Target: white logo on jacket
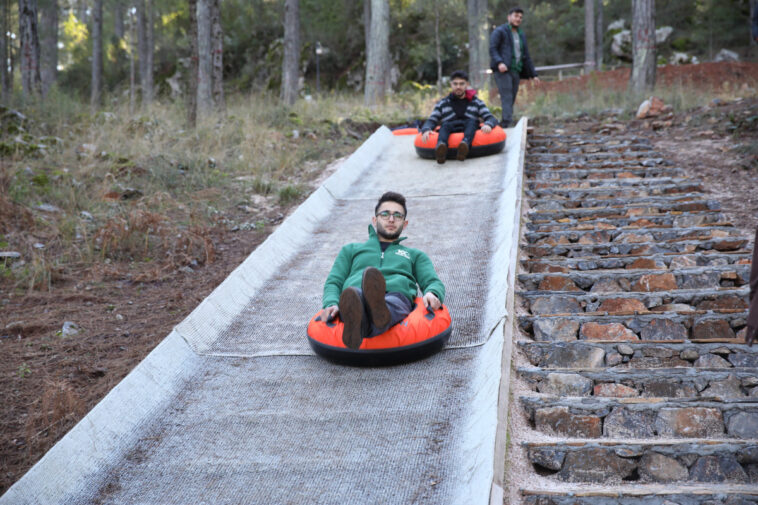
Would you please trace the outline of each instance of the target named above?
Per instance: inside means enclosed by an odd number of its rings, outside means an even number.
[[[398,249],[395,254],[398,255],[402,256],[410,260],[411,258],[409,253],[406,250]]]

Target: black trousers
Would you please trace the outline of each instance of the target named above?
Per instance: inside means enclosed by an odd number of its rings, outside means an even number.
[[[463,142],[466,142],[469,147],[479,126],[479,122],[478,119],[466,119],[456,119],[442,123],[442,124],[438,133],[438,145],[442,143],[447,144],[450,134],[456,132],[463,132],[464,134]]]
[[[509,70],[503,73],[496,71],[493,74],[500,95],[502,112],[502,122],[505,126],[509,126],[512,121],[513,111],[513,106],[515,102],[518,91],[520,80],[520,76],[514,71]]]

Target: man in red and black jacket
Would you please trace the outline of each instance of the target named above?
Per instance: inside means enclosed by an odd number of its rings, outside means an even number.
[[[436,161],[441,164],[446,161],[449,135],[454,132],[463,132],[464,136],[457,149],[457,159],[461,161],[465,160],[481,119],[484,123],[481,128],[484,133],[489,133],[497,123],[497,119],[493,116],[483,101],[476,97],[476,90],[469,88],[468,74],[461,70],[456,70],[450,76],[451,93],[436,104],[434,110],[422,127],[422,141],[426,142],[431,132],[437,125],[441,125],[438,134],[438,140],[435,152]]]
[[[490,39],[490,64],[501,99],[502,113],[502,120],[499,125],[505,128],[509,127],[512,120],[513,108],[521,78],[527,79],[532,78],[539,82],[537,73],[530,57],[525,37],[520,27],[523,19],[523,9],[514,6],[508,13],[508,22],[496,28],[492,33]]]

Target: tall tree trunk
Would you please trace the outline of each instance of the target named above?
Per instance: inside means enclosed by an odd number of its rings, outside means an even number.
[[[440,18],[439,13],[439,2],[435,0],[434,5],[435,25],[435,48],[437,67],[437,83],[438,93],[441,94],[442,92],[442,68],[441,49],[441,45],[439,31],[439,22]]]
[[[155,11],[154,0],[147,0],[145,16],[145,41],[144,56],[145,60],[144,67],[144,74],[141,79],[142,83],[142,106],[152,103],[154,92],[153,65],[154,49],[154,31]]]
[[[144,105],[146,103],[147,71],[148,53],[147,32],[147,20],[145,4],[145,0],[135,0],[134,7],[135,5],[137,32],[137,57],[139,73],[139,84],[141,101]]]
[[[58,4],[58,0],[40,0],[40,30],[41,80],[43,96],[46,95],[50,88],[57,79],[58,49],[58,25],[59,21]]]
[[[197,97],[198,57],[197,4],[197,0],[189,0],[189,7],[190,23],[189,38],[190,46],[189,51],[190,57],[189,61],[186,103],[188,124],[192,127],[196,126],[197,108]]]
[[[640,93],[651,90],[655,84],[656,62],[655,13],[655,5],[654,0],[632,0],[632,54],[633,60],[630,81],[630,88],[633,92]]]
[[[298,87],[300,51],[300,29],[299,0],[285,0],[284,25],[284,51],[282,68],[281,99],[286,105],[293,105],[296,100],[298,92]]]
[[[199,117],[210,112],[213,104],[212,99],[212,44],[211,29],[210,0],[197,0],[196,16],[197,18],[197,51],[198,61],[197,84],[197,111]]]
[[[112,0],[112,6],[114,18],[114,33],[117,39],[123,39],[126,33],[125,28],[125,15],[126,11],[125,6],[123,0]]]
[[[366,105],[375,106],[384,101],[390,76],[389,31],[390,14],[389,9],[389,0],[371,0],[371,13],[370,36],[369,44],[367,48],[367,57],[366,80],[364,100]]]
[[[211,0],[209,5],[211,13],[211,30],[212,70],[212,88],[213,102],[217,110],[221,111],[225,111],[225,100],[223,86],[223,31],[221,23],[220,0]]]
[[[12,93],[14,87],[15,79],[14,75],[18,66],[18,62],[20,57],[19,50],[14,45],[13,39],[9,36],[12,31],[11,24],[11,8],[12,0],[6,0],[6,5],[8,30],[7,34],[8,36],[7,40],[8,46],[8,58],[10,62],[8,68],[8,79],[7,84],[9,93]]]
[[[2,65],[0,65],[0,99],[5,100],[10,97],[10,91],[8,71],[9,51],[10,43],[7,35],[10,31],[10,13],[9,4],[10,0],[2,0],[2,5],[0,5],[0,58],[2,61]]]
[[[595,16],[596,20],[595,25],[596,25],[595,38],[596,45],[595,54],[595,69],[600,70],[603,64],[604,42],[604,36],[605,34],[603,16],[603,0],[596,0],[596,5]]]
[[[19,29],[20,39],[21,61],[22,89],[24,96],[37,95],[41,94],[40,57],[40,50],[37,26],[37,4],[36,0],[19,0]]]
[[[102,84],[103,66],[102,13],[102,4],[103,0],[95,0],[94,5],[91,12],[92,16],[92,38],[91,87],[91,105],[94,110],[100,105]]]
[[[76,14],[75,15],[78,21],[82,23],[88,23],[87,9],[88,10],[87,0],[76,0],[75,6],[74,6]]]
[[[591,72],[594,68],[595,64],[595,51],[596,47],[595,40],[595,29],[594,8],[595,0],[584,0],[585,26],[585,51],[584,66],[587,73]]]
[[[366,52],[370,44],[370,38],[371,16],[371,0],[363,0],[363,12],[364,34],[364,38],[365,46]]]
[[[136,68],[137,64],[136,60],[138,48],[137,47],[137,26],[136,19],[130,15],[129,32],[129,59],[130,69],[129,108],[130,115],[133,115],[136,109],[136,85]]]
[[[486,71],[489,67],[489,34],[487,18],[487,0],[467,0],[468,14],[469,62],[469,75],[472,86],[477,89],[483,87],[486,83]]]

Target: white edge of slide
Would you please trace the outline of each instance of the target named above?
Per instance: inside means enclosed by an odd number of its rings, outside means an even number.
[[[505,337],[511,334],[507,330],[512,324],[515,263],[518,247],[523,166],[527,121],[523,118],[508,132],[505,157],[506,168],[497,210],[498,217],[493,239],[493,253],[489,261],[489,282],[485,321],[497,321],[493,328],[483,328],[492,334],[478,354],[476,372],[471,388],[474,393],[464,429],[464,439],[461,453],[466,483],[458,489],[452,503],[462,503],[503,505],[503,474],[506,438],[511,344]]]

